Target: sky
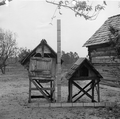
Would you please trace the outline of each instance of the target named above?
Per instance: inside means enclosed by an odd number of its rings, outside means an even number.
[[[83,17],[75,16],[74,12],[68,9],[64,8],[61,9],[62,16],[57,12],[56,11],[56,16],[51,22],[51,18],[52,18],[56,8],[56,6],[45,2],[45,0],[14,0],[9,3],[9,6],[0,6],[0,28],[2,28],[5,30],[10,30],[18,35],[16,40],[19,48],[20,47],[25,47],[32,50],[33,49],[40,43],[42,39],[46,39],[47,43],[56,51],[57,51],[57,19],[61,19],[61,50],[67,52],[77,52],[80,57],[84,57],[87,56],[88,52],[86,47],[82,47],[85,42],[94,34],[96,30],[98,30],[103,23],[110,17],[114,15],[116,15],[120,13],[119,1],[106,1],[107,3],[105,10],[102,10],[96,20],[85,20]],[[52,25],[50,24],[52,21]]]

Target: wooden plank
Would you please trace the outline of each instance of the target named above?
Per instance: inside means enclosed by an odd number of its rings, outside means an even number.
[[[32,95],[31,98],[46,98],[44,96],[40,96]]]
[[[117,55],[115,50],[107,50],[109,51],[106,50],[104,51],[94,51],[90,53],[91,55],[91,57],[97,57],[100,56],[98,57],[103,56],[116,56]]]
[[[91,89],[92,87],[92,102],[94,102],[94,85],[95,81],[93,79],[92,82],[91,87],[92,85]]]
[[[111,49],[109,44],[105,43],[107,44],[99,44],[101,45],[97,44],[99,45],[89,46],[88,48],[90,52],[94,51],[95,50],[101,51],[105,49],[108,50],[110,50]]]
[[[120,63],[120,59],[114,59],[113,61],[113,58],[107,58],[101,57],[103,58],[98,57],[100,58],[94,57],[90,60],[92,60],[92,63],[96,64],[95,63],[101,64],[99,63],[103,64],[104,62],[104,64],[115,63],[115,64]]]
[[[32,91],[31,86],[31,78],[29,76],[29,99],[28,101],[30,104],[31,100],[31,89]]]
[[[92,57],[91,61],[93,62],[91,63],[100,63],[98,64],[103,63],[107,63],[105,64],[110,63],[120,63],[120,59],[112,57],[106,57],[108,56],[105,57],[101,56],[103,57]]]
[[[73,90],[72,81],[70,79],[68,82],[69,87],[68,88],[68,102],[72,102],[72,98]]]
[[[98,102],[100,102],[100,91],[99,82],[96,86],[96,90],[98,97]]]

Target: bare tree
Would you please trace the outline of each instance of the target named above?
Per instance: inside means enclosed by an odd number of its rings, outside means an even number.
[[[5,74],[5,69],[7,65],[6,62],[8,59],[9,58],[15,55],[17,47],[16,46],[16,34],[10,31],[9,30],[5,31],[2,29],[0,29],[0,68],[3,74]]]
[[[61,7],[64,7],[69,9],[73,11],[74,13],[75,11],[75,16],[78,16],[83,17],[87,20],[90,19],[88,20],[92,20],[96,19],[100,11],[104,9],[107,4],[106,5],[106,1],[102,1],[102,4],[93,5],[93,0],[92,2],[88,0],[84,1],[86,0],[83,1],[79,0],[46,0],[46,2],[57,6],[56,12],[58,9],[59,11],[59,13],[62,14],[60,11]],[[55,12],[54,14],[52,18],[52,19],[55,18]]]

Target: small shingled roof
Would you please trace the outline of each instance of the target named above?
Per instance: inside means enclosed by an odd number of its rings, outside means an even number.
[[[110,33],[109,28],[110,26],[114,27],[118,29],[120,29],[120,14],[118,15],[116,15],[108,18],[100,28],[93,34],[91,38],[89,38],[83,46],[84,47],[93,46],[91,45],[96,45],[106,43],[110,42],[109,41],[109,35]]]
[[[57,58],[57,53],[48,45],[46,40],[44,39],[42,39],[39,45],[32,50],[23,60],[22,58],[21,64],[23,65],[27,63],[25,62],[28,62],[31,56],[32,57],[33,56],[36,50],[36,49],[42,45],[43,42],[45,46],[46,45],[50,50],[55,58]]]
[[[100,74],[93,66],[88,60],[89,59],[82,57],[84,58],[79,58],[73,65],[69,70],[67,74],[66,75],[66,79],[69,80],[77,70],[81,65],[82,63],[87,62],[87,63],[96,74],[99,78],[103,78],[102,77]]]

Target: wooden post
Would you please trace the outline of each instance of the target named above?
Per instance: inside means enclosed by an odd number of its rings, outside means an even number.
[[[99,88],[99,81],[97,85],[98,89],[98,102],[100,102],[100,88],[99,90],[100,86]]]
[[[92,82],[92,86],[91,84],[92,88],[92,102],[94,102],[94,83],[95,83],[93,79]]]
[[[42,41],[42,59],[44,56],[44,41]],[[44,39],[43,38],[43,40],[44,40]]]
[[[60,102],[61,100],[61,21],[59,18],[57,21],[57,102]]]
[[[69,100],[67,101],[72,102],[72,95],[73,87],[72,82],[73,81],[69,80],[69,92],[68,90],[69,94],[68,92],[69,96],[68,98]]]
[[[28,101],[30,104],[31,100],[31,87],[32,89],[31,84],[31,79],[29,75],[29,100]]]

